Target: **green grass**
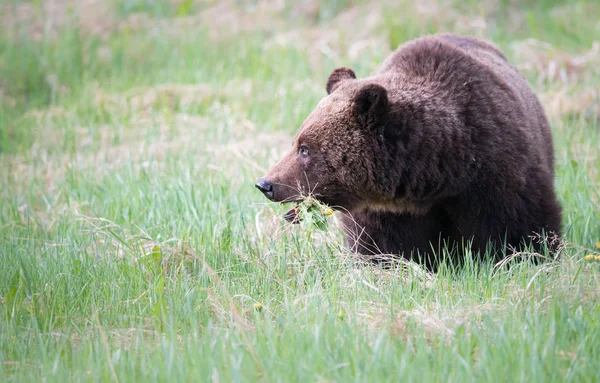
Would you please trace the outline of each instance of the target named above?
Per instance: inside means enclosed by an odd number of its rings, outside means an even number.
[[[385,40],[382,48],[353,57],[346,52],[363,29],[336,18],[348,7],[364,2],[333,1],[311,15],[298,14],[290,2],[277,16],[282,25],[262,30],[260,16],[245,30],[228,35],[229,26],[181,22],[211,8],[209,2],[110,1],[114,25],[97,35],[71,21],[39,40],[26,23],[4,28],[0,40],[0,381],[428,381],[566,381],[587,382],[600,380],[600,262],[584,259],[585,254],[600,254],[595,244],[600,240],[600,124],[593,108],[552,115],[557,161],[556,185],[563,208],[567,247],[561,260],[537,266],[518,261],[509,269],[467,261],[463,268],[444,267],[432,276],[413,266],[386,271],[360,264],[344,249],[342,236],[332,217],[325,232],[306,224],[290,227],[283,222],[284,208],[267,203],[252,184],[287,149],[298,126],[323,95],[326,77],[335,66],[352,66],[360,77],[375,69],[388,50],[419,34],[464,29],[467,23],[441,8],[422,16],[407,2],[389,9],[370,33]],[[581,55],[592,48],[598,5],[591,0],[571,4],[557,13],[557,0],[523,8],[523,24],[508,17],[509,3],[497,9],[485,3],[454,5],[459,15],[482,16],[490,25],[481,34],[496,41],[513,61],[522,65],[523,56],[512,50],[512,42],[530,37],[546,41],[565,55]],[[543,78],[536,69],[524,72],[541,95],[562,92],[578,106],[581,95],[600,86],[597,63],[584,66],[566,83],[559,78]],[[309,34],[302,35],[309,28],[318,29],[321,38],[337,28],[340,38],[316,49]],[[274,35],[299,30],[300,35],[279,45],[271,43]],[[157,23],[138,28],[130,19],[140,13]],[[233,2],[244,9],[234,17],[252,16],[252,5]]]

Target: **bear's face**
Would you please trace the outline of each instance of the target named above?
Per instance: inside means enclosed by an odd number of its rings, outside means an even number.
[[[321,100],[315,109],[303,123],[296,134],[292,148],[277,165],[270,170],[265,177],[257,182],[256,187],[264,193],[266,197],[276,202],[286,202],[299,201],[310,195],[334,208],[351,209],[365,201],[373,198],[377,191],[373,189],[373,168],[383,139],[382,128],[388,109],[387,93],[383,86],[355,79],[354,73],[348,68],[338,68],[330,76],[326,87],[329,95]]]

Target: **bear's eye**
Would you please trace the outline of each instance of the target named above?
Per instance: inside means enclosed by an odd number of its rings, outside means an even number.
[[[299,154],[304,155],[306,155],[305,156],[309,154],[309,150],[308,146],[304,145],[301,145],[299,148]]]

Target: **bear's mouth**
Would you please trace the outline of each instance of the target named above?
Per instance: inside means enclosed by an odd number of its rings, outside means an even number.
[[[294,203],[291,209],[284,214],[285,220],[293,224],[297,224],[301,222],[306,218],[310,222],[316,223],[321,225],[325,222],[326,216],[330,216],[334,213],[334,209],[326,205],[320,204],[312,199],[307,200],[302,200]]]
[[[284,219],[288,222],[293,223],[291,224],[296,224],[300,223],[301,219],[299,213],[299,207],[297,203],[293,205],[293,206],[289,211],[284,214]]]

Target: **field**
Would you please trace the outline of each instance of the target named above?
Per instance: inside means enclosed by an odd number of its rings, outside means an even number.
[[[86,0],[26,1],[4,0],[0,10],[0,382],[47,381],[258,381],[571,382],[600,381],[600,26],[600,1],[541,1],[383,1],[376,5],[363,1],[292,1]],[[346,249],[335,217],[329,217],[325,231],[305,223],[291,227],[281,218],[287,207],[269,203],[252,185],[289,148],[298,126],[325,94],[326,78],[334,67],[351,66],[359,77],[369,74],[399,43],[433,32],[454,32],[487,38],[497,44],[530,81],[542,101],[552,124],[556,154],[556,185],[564,212],[565,249],[560,259],[546,263],[514,262],[511,268],[467,261],[464,267],[443,266],[437,274],[428,274],[414,264],[387,270],[361,264]]]

